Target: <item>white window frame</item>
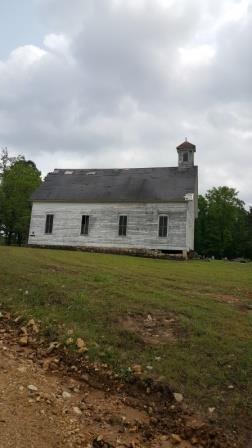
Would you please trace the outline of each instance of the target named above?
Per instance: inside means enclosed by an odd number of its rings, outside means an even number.
[[[120,214],[118,220],[118,237],[122,237],[123,238],[127,237],[128,233],[128,215],[126,214]],[[125,235],[123,234],[124,235],[120,235],[120,219],[121,217],[125,217],[127,218],[126,225],[126,231]]]
[[[81,228],[80,235],[85,237],[89,236],[90,228],[90,215],[88,214],[82,214],[81,217]],[[88,219],[87,233],[82,233],[82,221],[84,216],[89,218]]]
[[[167,214],[161,213],[163,214],[159,214],[158,217],[158,238],[165,239],[163,238],[168,238],[169,230],[169,216]],[[166,236],[161,236],[159,235],[160,225],[160,218],[162,217],[166,217],[167,219],[167,232]]]
[[[45,215],[45,219],[44,232],[45,235],[51,235],[53,234],[54,226],[55,218],[55,214],[51,212],[47,212]],[[53,217],[52,222],[52,231],[50,232],[46,232],[47,226],[47,218],[48,216],[52,216]]]

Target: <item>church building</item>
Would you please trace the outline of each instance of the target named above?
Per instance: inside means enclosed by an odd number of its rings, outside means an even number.
[[[140,250],[158,250],[170,253],[182,252],[184,256],[194,249],[194,224],[197,216],[198,186],[198,170],[194,163],[196,146],[186,141],[177,147],[178,159],[178,167],[166,167],[119,169],[56,169],[47,175],[43,183],[32,195],[32,211],[29,236],[29,244],[35,246],[63,246],[85,248]]]

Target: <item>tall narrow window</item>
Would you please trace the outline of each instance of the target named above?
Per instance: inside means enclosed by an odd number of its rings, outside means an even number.
[[[81,230],[81,234],[84,235],[88,235],[89,229],[89,216],[87,215],[83,215],[82,217]]]
[[[168,217],[166,216],[160,216],[159,219],[159,237],[167,237],[168,223]]]
[[[50,214],[47,214],[46,216],[45,233],[48,234],[52,234],[53,229],[53,225],[54,215]]]
[[[126,236],[127,230],[127,216],[123,215],[119,217],[119,236]]]

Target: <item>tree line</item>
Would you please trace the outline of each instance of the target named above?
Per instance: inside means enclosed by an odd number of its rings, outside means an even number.
[[[33,161],[27,160],[21,155],[14,157],[9,157],[7,149],[2,149],[0,157],[0,236],[7,245],[16,244],[20,245],[26,243],[28,239],[29,227],[32,207],[30,199],[32,192],[41,184],[41,174]]]
[[[220,187],[215,187],[207,191],[205,195],[200,195],[198,208],[199,212],[196,222],[195,237],[195,250],[201,255],[209,257],[214,256],[217,258],[231,258],[244,257],[252,259],[252,207],[247,211],[245,204],[238,196],[238,192],[233,188],[225,186]]]
[[[247,210],[244,203],[238,196],[238,192],[233,188],[225,186],[211,188],[205,195],[199,195],[198,208],[198,217],[195,230],[195,249],[199,255],[208,257],[213,255],[217,258],[230,258],[243,257],[252,258],[252,208]],[[27,244],[32,205],[30,199],[32,192],[42,183],[41,174],[33,161],[27,160],[21,155],[14,157],[9,156],[7,149],[2,149],[0,156],[0,237],[7,244]]]

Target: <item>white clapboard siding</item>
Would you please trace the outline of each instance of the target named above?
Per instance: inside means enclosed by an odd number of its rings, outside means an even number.
[[[176,250],[188,250],[193,249],[194,221],[194,205],[192,201],[177,203],[117,203],[113,204],[103,203],[62,203],[34,202],[32,212],[30,231],[29,244],[35,245],[84,246],[120,248],[134,248]],[[159,217],[162,213],[168,216],[168,236],[164,238],[158,237],[158,227]],[[118,236],[119,215],[128,215],[127,236]],[[47,214],[54,214],[53,233],[49,235],[45,233],[45,222]],[[89,235],[81,235],[81,223],[82,215],[89,215]]]

